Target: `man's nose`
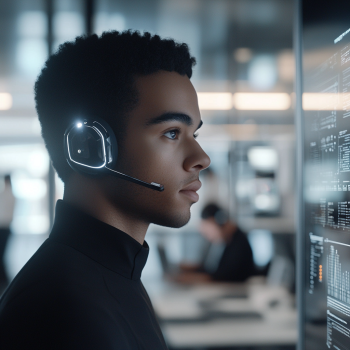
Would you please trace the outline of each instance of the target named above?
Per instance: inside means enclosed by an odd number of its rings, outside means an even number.
[[[200,146],[197,142],[196,145],[194,152],[193,152],[186,158],[184,163],[184,167],[186,171],[191,171],[195,170],[200,171],[205,169],[210,166],[211,161],[209,157]]]

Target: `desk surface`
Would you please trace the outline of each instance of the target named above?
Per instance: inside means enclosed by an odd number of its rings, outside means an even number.
[[[263,285],[229,284],[212,285],[185,287],[179,287],[175,285],[167,285],[161,290],[156,291],[151,288],[150,295],[156,312],[159,318],[164,335],[170,348],[190,348],[220,346],[295,345],[297,340],[297,311],[292,307],[293,301],[290,295],[282,288]],[[211,309],[219,312],[219,317],[204,319],[209,305]],[[260,313],[259,318],[253,316]]]

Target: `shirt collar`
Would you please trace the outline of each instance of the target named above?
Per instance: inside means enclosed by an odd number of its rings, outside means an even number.
[[[88,256],[92,259],[111,270],[127,278],[135,280],[140,279],[142,271],[146,263],[149,251],[148,245],[146,241],[142,245],[130,236],[122,231],[99,220],[81,211],[74,206],[61,200],[57,200],[54,225],[50,234],[50,239],[69,246]]]

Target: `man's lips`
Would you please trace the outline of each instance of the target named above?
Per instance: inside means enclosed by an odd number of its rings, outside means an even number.
[[[198,191],[201,187],[202,185],[200,181],[199,180],[195,180],[197,181],[192,182],[179,191],[181,193],[189,197],[195,202],[197,202],[199,199],[199,195],[195,192]]]

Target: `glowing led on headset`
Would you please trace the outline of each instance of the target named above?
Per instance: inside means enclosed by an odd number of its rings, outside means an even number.
[[[78,129],[79,128],[82,127],[82,123],[80,122],[78,123],[77,124]]]

